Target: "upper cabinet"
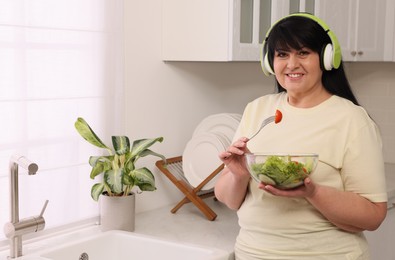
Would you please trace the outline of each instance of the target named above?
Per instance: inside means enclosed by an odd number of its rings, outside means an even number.
[[[267,31],[274,22],[290,13],[301,11],[313,13],[325,21],[338,37],[342,49],[343,61],[391,61],[395,59],[394,26],[395,1],[391,0],[245,0],[162,0],[162,59],[169,61],[259,61],[261,48]]]
[[[258,61],[260,58],[260,50],[267,31],[273,22],[286,15],[292,12],[303,10],[308,6],[313,10],[313,0],[302,0],[298,1],[280,0],[164,0],[162,3],[162,30],[162,56],[163,60],[174,61]]]
[[[388,0],[351,0],[347,1],[341,0],[315,0],[315,15],[324,20],[335,33],[341,46],[343,58],[344,61],[392,61],[392,51],[394,28],[394,22],[393,18],[394,10],[394,1]]]
[[[270,26],[271,12],[270,1],[244,0],[164,0],[162,3],[163,12],[162,23],[163,32],[162,39],[162,54],[163,60],[206,61],[259,60],[260,37],[263,35],[255,25],[260,23],[262,28],[261,31]]]

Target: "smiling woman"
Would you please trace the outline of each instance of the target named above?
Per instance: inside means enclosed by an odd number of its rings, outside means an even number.
[[[17,152],[25,155],[38,163],[40,174],[31,179],[20,176],[20,194],[21,218],[37,214],[40,209],[42,201],[49,199],[49,204],[45,216],[48,229],[97,216],[97,206],[90,198],[90,183],[85,174],[90,171],[87,159],[94,149],[87,148],[73,128],[75,118],[83,116],[96,125],[100,134],[112,133],[120,127],[121,109],[119,100],[122,95],[122,10],[123,1],[82,0],[74,1],[26,1],[22,0],[8,1],[0,0],[0,93],[0,118],[3,123],[0,129],[0,213],[0,225],[9,221],[8,162],[11,155]],[[1,232],[0,240],[5,238]]]
[[[370,259],[367,241],[361,231],[377,229],[385,218],[387,199],[381,136],[377,126],[356,99],[349,84],[341,61],[340,50],[334,35],[320,19],[310,14],[295,13],[281,19],[270,29],[263,45],[262,68],[275,76],[278,92],[256,98],[247,105],[231,146],[218,155],[226,166],[216,183],[215,190],[216,197],[230,208],[238,210],[240,230],[235,247],[235,254],[237,260],[268,259],[295,259],[365,260]],[[271,115],[274,108],[282,111],[283,117],[280,124],[267,126],[253,141],[248,138],[259,126],[263,119]],[[316,168],[310,163],[291,160],[282,161],[277,154],[291,156],[295,153],[316,154],[318,160]],[[255,160],[260,153],[277,155],[265,161],[265,157]],[[257,180],[252,182],[249,172],[253,173]],[[248,170],[245,162],[246,158],[255,158],[248,162]],[[298,175],[302,177],[303,181],[295,181]],[[314,174],[305,176],[314,168]]]

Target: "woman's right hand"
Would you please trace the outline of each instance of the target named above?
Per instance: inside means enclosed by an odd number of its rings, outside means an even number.
[[[230,208],[236,210],[241,206],[243,202],[247,192],[248,184],[251,178],[246,167],[244,154],[249,151],[247,147],[248,138],[242,137],[236,141],[225,151],[220,153],[219,157],[226,166],[219,177],[216,183],[215,188],[215,194],[218,200],[226,204]]]
[[[246,170],[245,158],[244,154],[248,152],[247,143],[249,139],[245,137],[241,137],[232,144],[230,145],[226,151],[219,153],[219,157],[229,170],[231,172],[234,174],[239,175],[243,175],[247,174],[249,176],[247,169]]]

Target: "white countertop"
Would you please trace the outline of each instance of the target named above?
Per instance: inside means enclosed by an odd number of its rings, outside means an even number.
[[[236,212],[229,209],[220,202],[216,201],[212,198],[208,198],[204,200],[216,213],[217,217],[215,221],[210,221],[191,203],[186,204],[178,210],[177,214],[173,214],[169,211],[173,206],[171,205],[151,211],[140,213],[136,215],[136,228],[135,232],[177,242],[182,242],[205,246],[213,247],[224,250],[233,255],[235,241],[239,230],[238,221]],[[388,196],[390,201],[395,201],[395,164],[385,164],[386,170]],[[32,249],[38,245],[35,243],[27,249]],[[2,259],[3,254],[0,254],[0,259]]]
[[[233,254],[235,241],[239,230],[238,221],[236,212],[229,209],[222,203],[211,198],[203,199],[218,216],[214,221],[210,221],[191,203],[186,204],[179,209],[174,215],[169,210],[174,206],[169,206],[155,210],[142,213],[136,215],[136,227],[135,232],[175,241],[185,242],[190,243],[218,248]]]

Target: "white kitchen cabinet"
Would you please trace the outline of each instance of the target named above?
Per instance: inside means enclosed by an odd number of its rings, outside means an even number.
[[[315,0],[315,12],[313,13],[325,21],[337,36],[341,46],[344,61],[392,61],[393,46],[394,22],[393,18],[394,12],[394,0],[351,0],[347,1],[341,0]]]
[[[340,43],[344,61],[395,61],[394,17],[395,9],[395,0],[389,0],[242,0],[162,0],[162,59],[166,61],[259,61],[261,48],[266,32],[274,22],[290,13],[301,11],[312,13],[323,19],[336,34]]]
[[[393,242],[395,238],[395,208],[394,204],[395,202],[395,198],[391,202],[388,203],[388,208],[387,217],[381,225],[377,230],[372,232],[366,231],[364,233],[369,243],[370,248],[371,252],[371,259],[384,260],[395,260],[395,248]]]
[[[163,10],[162,25],[163,32],[162,39],[162,60],[205,61],[259,60],[259,28],[253,25],[262,23],[262,27],[269,28],[270,24],[271,14],[270,4],[267,8],[264,3],[270,3],[270,1],[263,1],[261,9],[261,1],[253,0],[243,0],[243,5],[241,0],[163,0],[162,5]]]
[[[166,61],[259,61],[261,48],[267,31],[273,22],[294,11],[313,9],[314,0],[197,0],[162,0],[162,59]]]

